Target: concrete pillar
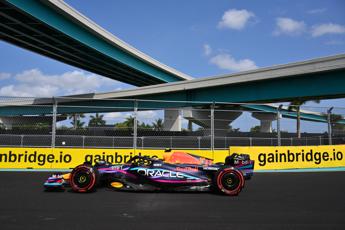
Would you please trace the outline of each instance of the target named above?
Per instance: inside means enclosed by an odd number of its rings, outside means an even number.
[[[181,123],[181,114],[179,109],[167,109],[165,110],[164,111],[164,122],[163,124],[164,130],[169,131],[180,131],[182,130]]]
[[[185,108],[184,110],[183,108],[183,117],[196,124],[204,128],[205,128],[204,136],[205,135],[210,135],[211,123],[210,110],[202,109]],[[215,118],[214,122],[215,136],[223,136],[227,133],[229,125],[242,114],[242,112],[224,111],[219,111],[215,110],[214,113],[214,118]]]
[[[16,126],[27,125],[31,125],[39,123],[46,123],[50,125],[52,124],[52,117],[50,116],[11,116],[13,117],[7,116],[2,116],[4,117],[0,117],[0,122],[5,128],[6,129],[12,129],[13,125],[15,128]],[[67,119],[67,117],[65,116],[59,116],[55,119],[57,119],[57,121],[62,121]]]
[[[12,121],[4,117],[0,117],[0,125],[1,123],[3,127],[7,130],[11,130],[13,125],[13,123],[11,122]]]
[[[215,136],[223,136],[227,133],[229,125],[235,120],[243,113],[241,112],[236,112],[230,111],[232,112],[224,111],[215,111],[214,118],[215,116],[214,126],[215,132]]]
[[[183,117],[189,121],[190,121],[204,128],[209,128],[211,127],[210,116],[210,110],[205,110],[189,108],[184,108],[182,111]]]
[[[277,118],[277,114],[273,113],[267,113],[253,112],[251,116],[259,120],[260,120],[260,132],[265,133],[272,133],[272,121],[275,121]]]
[[[188,121],[188,131],[193,131],[193,122],[189,120]]]

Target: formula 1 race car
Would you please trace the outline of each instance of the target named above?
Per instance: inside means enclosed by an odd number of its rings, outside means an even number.
[[[226,157],[225,163],[219,163],[213,164],[212,160],[187,153],[181,152],[166,153],[163,160],[158,159],[145,156],[136,156],[132,158],[125,164],[111,164],[104,161],[96,162],[93,166],[89,161],[74,168],[71,173],[53,175],[48,178],[44,184],[47,191],[61,190],[68,186],[75,192],[88,192],[93,191],[100,186],[104,186],[121,191],[206,191],[212,191],[222,193],[228,195],[238,195],[244,186],[246,179],[250,179],[253,174],[254,165],[254,161],[250,159],[248,154],[236,154]]]

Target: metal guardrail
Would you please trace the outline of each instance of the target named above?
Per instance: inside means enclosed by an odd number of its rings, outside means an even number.
[[[176,149],[211,149],[211,138],[207,136],[185,137],[187,136],[145,136],[143,137],[137,137],[136,148],[141,149],[171,148]],[[56,135],[55,140],[55,147],[61,147],[98,148],[134,148],[133,144],[134,138],[132,137],[108,136],[87,136],[65,135]],[[5,147],[9,146],[22,147],[52,147],[51,143],[52,139],[51,135],[22,135],[0,134],[0,146]],[[276,138],[241,137],[215,137],[214,142],[214,149],[226,149],[230,146],[278,146]],[[281,146],[287,146],[316,145],[325,145],[329,144],[329,137],[318,136],[320,137],[287,138],[281,138]],[[332,144],[345,144],[345,136],[343,137],[332,137]]]

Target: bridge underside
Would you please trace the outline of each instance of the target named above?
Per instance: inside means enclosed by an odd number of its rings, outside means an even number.
[[[187,86],[203,80],[197,80],[189,81],[178,86],[181,83],[165,84],[156,86],[140,88],[133,90],[126,90],[112,93],[75,95],[70,97],[56,98],[58,105],[58,113],[84,113],[132,110],[134,106],[133,98],[137,100],[137,106],[139,110],[160,109],[205,106],[209,106],[212,102],[237,103],[261,103],[284,102],[296,99],[308,100],[309,99],[320,99],[343,98],[345,95],[345,69],[341,68],[333,71],[327,71],[308,74],[260,80],[251,81],[204,87],[190,88]],[[24,115],[51,114],[51,106],[54,101],[50,98],[45,99],[26,99],[22,102],[0,101],[0,115]],[[266,106],[247,106],[246,109],[250,109],[254,111],[263,111],[275,113],[276,108],[270,108]],[[295,115],[286,114],[287,117],[294,118]],[[314,117],[310,119],[315,121],[320,118]],[[326,121],[322,117],[321,122]],[[166,92],[164,88],[168,88]]]
[[[0,1],[0,38],[5,41],[48,57],[109,78],[137,86],[144,86],[177,81],[181,80],[180,78],[153,66],[142,60],[133,57],[120,48],[110,44],[79,25],[75,24],[60,12],[51,9],[46,2],[26,0],[28,1]]]
[[[97,100],[84,102],[77,100],[74,102],[63,103],[63,98],[57,98],[59,102],[57,108],[57,114],[89,113],[123,112],[134,111],[135,105],[138,109],[138,111],[153,110],[163,110],[175,113],[184,108],[189,109],[201,110],[206,112],[211,109],[212,103],[203,102],[174,102],[162,101],[120,100],[122,99],[114,100]],[[10,104],[0,100],[0,117],[23,116],[51,115],[53,111],[52,106],[49,102],[52,99],[37,99],[41,103],[34,105],[11,106]],[[243,112],[259,113],[271,115],[277,115],[277,107],[270,105],[242,104],[244,105],[216,103],[215,110],[224,111],[224,112],[228,111],[235,114]],[[304,112],[302,111],[300,115],[302,120],[325,123],[327,122],[327,118],[325,114],[320,114]],[[280,112],[282,117],[292,119],[296,119],[297,115],[295,112],[288,110],[285,105]],[[345,124],[345,118],[336,122],[338,123]]]

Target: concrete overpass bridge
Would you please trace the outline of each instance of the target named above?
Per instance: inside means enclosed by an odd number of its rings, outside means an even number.
[[[144,86],[191,79],[188,75],[182,73],[157,61],[124,42],[107,31],[62,1],[58,0],[7,0],[5,1],[0,1],[0,38],[3,40],[23,48],[88,71],[116,80],[137,86]]]
[[[52,99],[27,99],[23,101],[3,102],[0,108],[0,115],[24,115],[47,114],[51,113],[51,107],[41,106],[46,105],[59,104],[57,113],[102,112],[133,110],[134,106],[139,110],[178,108],[183,108],[184,117],[198,124],[198,121],[207,120],[208,113],[193,113],[191,107],[210,108],[213,102],[217,102],[218,109],[227,109],[232,112],[215,114],[225,121],[215,125],[223,128],[241,115],[241,110],[248,110],[255,112],[253,116],[258,120],[271,122],[266,125],[268,131],[272,121],[276,119],[276,107],[261,103],[282,102],[297,99],[305,100],[319,98],[343,98],[345,93],[345,55],[338,55],[329,57],[259,69],[223,76],[172,83],[142,87],[134,89],[107,93],[75,95]],[[182,115],[176,110],[166,110],[165,117],[172,121],[166,128],[172,130],[180,130],[181,125],[177,122]],[[324,115],[306,112],[302,112],[301,119],[319,122],[328,122]],[[284,107],[281,113],[283,117],[296,119],[296,115]],[[34,105],[43,107],[29,107]],[[204,126],[210,126],[205,122]]]
[[[185,108],[186,118],[196,123],[207,115],[192,113],[187,107],[208,106],[215,102],[223,102],[225,107],[235,103],[261,103],[283,102],[299,99],[303,100],[316,99],[342,98],[345,94],[345,54],[339,55],[238,73],[200,79],[194,79],[180,72],[162,64],[125,43],[100,27],[62,1],[56,0],[25,0],[8,0],[0,2],[0,38],[18,46],[66,63],[110,78],[141,87],[136,89],[97,94],[75,95],[52,99],[38,99],[0,104],[0,115],[43,115],[52,113],[50,105],[55,103],[59,104],[57,113],[104,112],[136,107],[140,110],[146,110],[150,108]],[[254,111],[272,113],[277,109],[269,105],[247,107],[243,106],[239,107]],[[325,122],[324,115],[302,113],[302,119]],[[226,114],[227,120],[235,120],[241,113],[240,111]],[[175,112],[170,114],[168,109],[165,116],[176,120],[181,115]],[[172,130],[181,127],[174,122],[167,128]],[[294,118],[290,113],[286,112],[283,116]],[[30,107],[30,105],[40,105],[40,107]],[[122,109],[114,109],[114,107],[122,107]]]
[[[261,104],[266,103],[291,101],[297,99],[305,100],[343,98],[345,95],[345,54],[341,54],[332,56],[270,67],[226,75],[191,80],[172,83],[167,83],[105,93],[97,93],[74,95],[59,97],[55,99],[59,105],[84,106],[94,106],[113,107],[117,105],[121,107],[133,107],[133,99],[142,100],[138,105],[140,109],[153,108],[184,107],[193,104],[212,103],[212,102]],[[37,98],[33,99],[27,98],[24,100],[14,101],[13,105],[32,105],[53,104],[53,98]],[[18,111],[18,114],[32,114],[30,110]],[[0,114],[5,112],[4,107],[1,108]],[[95,108],[90,108],[90,112],[95,111]],[[163,103],[157,101],[166,101],[170,103]]]

